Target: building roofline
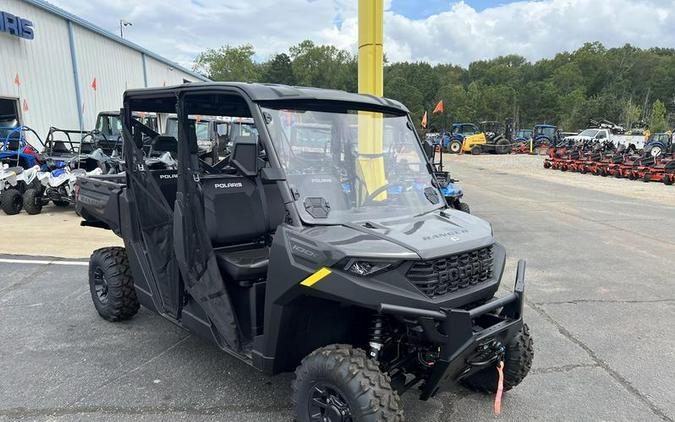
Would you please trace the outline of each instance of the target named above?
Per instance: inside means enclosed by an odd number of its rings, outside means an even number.
[[[114,34],[56,6],[44,0],[23,0],[36,7],[45,11],[56,15],[64,19],[111,40],[137,51],[147,56],[190,75],[202,81],[207,82],[211,80],[206,77],[186,68],[151,51],[144,48],[139,45],[129,41]]]

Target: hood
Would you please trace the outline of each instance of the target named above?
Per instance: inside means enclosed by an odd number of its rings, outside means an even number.
[[[326,244],[329,249],[335,249],[347,256],[380,259],[432,259],[442,256],[450,255],[486,246],[494,243],[491,225],[483,220],[469,214],[452,209],[448,209],[413,218],[382,219],[375,221],[367,221],[344,225],[313,227],[302,233],[315,242]]]

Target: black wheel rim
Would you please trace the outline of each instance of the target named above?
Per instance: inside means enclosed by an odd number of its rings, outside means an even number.
[[[322,382],[318,382],[313,387],[309,397],[308,410],[311,421],[322,422],[353,422],[351,411],[342,393],[333,384]]]
[[[107,303],[108,297],[108,284],[101,268],[97,268],[94,273],[94,285],[96,294],[99,301],[104,304]]]

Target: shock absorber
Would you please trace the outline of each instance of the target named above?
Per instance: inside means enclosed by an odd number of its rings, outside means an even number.
[[[370,355],[372,359],[378,360],[380,352],[383,346],[386,341],[387,332],[386,331],[385,319],[381,313],[378,313],[374,315],[371,325],[369,347],[370,345]]]

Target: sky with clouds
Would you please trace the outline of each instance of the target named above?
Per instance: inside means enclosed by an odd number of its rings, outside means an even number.
[[[472,61],[515,53],[532,60],[550,57],[561,51],[575,49],[588,41],[600,41],[610,48],[628,43],[641,47],[675,47],[675,0],[524,0],[520,1],[496,0],[385,0],[385,53],[390,61],[414,61],[419,60],[466,65]],[[207,48],[248,43],[256,47],[257,59],[262,60],[305,39],[336,46],[356,53],[357,31],[357,0],[49,0],[54,4],[112,32],[119,32],[119,18],[124,18],[134,24],[125,30],[125,37],[150,50],[189,67],[197,54]]]

